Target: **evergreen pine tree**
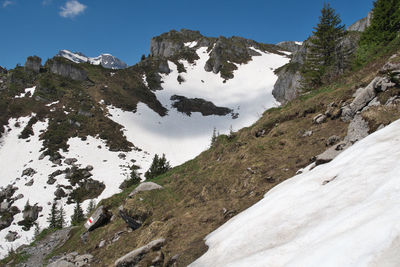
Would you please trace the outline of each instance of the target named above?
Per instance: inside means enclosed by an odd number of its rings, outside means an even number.
[[[60,205],[60,209],[58,211],[58,215],[56,219],[56,229],[60,229],[64,228],[66,223],[65,220],[65,212],[62,205]]]
[[[86,214],[88,218],[89,217],[91,213],[95,210],[96,206],[96,204],[95,200],[91,199],[89,202],[88,206],[86,210]]]
[[[371,25],[362,33],[357,52],[356,65],[363,65],[375,54],[390,42],[399,36],[400,26],[400,0],[378,0],[373,3]]]
[[[155,153],[152,164],[149,169],[145,174],[145,178],[147,179],[151,179],[160,175],[168,171],[171,167],[164,154],[160,157],[156,154]]]
[[[57,222],[59,215],[59,211],[57,207],[57,203],[58,202],[54,201],[53,202],[50,213],[49,214],[49,218],[48,216],[47,222],[49,222],[49,228],[52,229],[56,229],[57,227]]]
[[[316,27],[314,27],[313,35],[310,37],[309,42],[308,50],[305,63],[302,69],[302,74],[303,78],[302,83],[302,87],[307,90],[320,86],[323,82],[327,74],[332,74],[333,70],[340,63],[340,57],[339,44],[345,35],[344,25],[341,25],[341,20],[339,16],[329,4],[324,4],[319,17],[319,22]]]
[[[71,225],[77,225],[83,221],[85,220],[84,214],[79,201],[77,201],[75,206],[73,215],[71,217]]]
[[[217,134],[216,127],[213,128],[213,132],[212,134],[210,147],[214,146],[217,140],[217,136],[218,138]]]
[[[143,54],[142,53],[141,60],[142,61],[146,59],[146,56]]]

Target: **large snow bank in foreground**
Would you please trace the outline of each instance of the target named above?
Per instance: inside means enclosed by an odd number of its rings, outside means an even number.
[[[268,192],[262,200],[229,221],[208,236],[205,241],[210,250],[190,266],[295,266],[314,267],[375,266],[400,266],[400,121],[396,121],[389,126],[369,136],[344,152],[331,162],[289,179]]]

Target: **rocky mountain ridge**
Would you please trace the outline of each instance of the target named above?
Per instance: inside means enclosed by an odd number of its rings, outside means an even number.
[[[149,168],[154,154],[165,154],[174,167],[194,157],[210,146],[210,137],[215,127],[222,134],[253,124],[264,110],[275,105],[271,92],[276,77],[272,71],[289,61],[282,48],[236,37],[230,38],[208,38],[191,31],[172,32],[158,37],[160,47],[167,48],[146,58],[134,66],[123,69],[109,69],[89,62],[79,54],[67,54],[71,57],[57,56],[44,62],[37,56],[28,57],[24,66],[0,73],[1,86],[0,97],[0,156],[6,159],[1,163],[0,174],[2,178],[0,221],[0,240],[8,240],[0,248],[0,256],[9,250],[27,242],[33,237],[35,227],[42,229],[48,226],[46,219],[53,201],[64,207],[68,222],[75,202],[81,202],[84,209],[92,198],[98,202],[121,191],[120,186],[134,170],[142,175]],[[172,54],[164,54],[172,49],[165,45],[171,42],[179,43],[181,47]],[[206,66],[216,67],[219,71],[205,70]],[[244,96],[243,83],[249,86]],[[201,39],[207,40],[207,45],[201,45]]]
[[[119,59],[115,57],[110,54],[102,54],[96,57],[88,57],[83,54],[79,52],[72,52],[68,50],[60,50],[56,55],[56,57],[63,57],[73,62],[78,63],[87,63],[85,62],[95,65],[100,65],[104,67],[104,68],[113,69],[123,69],[128,67],[128,65]]]

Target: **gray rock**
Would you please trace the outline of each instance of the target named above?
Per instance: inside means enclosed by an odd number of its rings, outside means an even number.
[[[353,144],[354,143],[368,136],[369,129],[368,122],[363,119],[361,115],[356,115],[352,121],[350,123],[348,127],[347,135],[344,139],[345,142],[349,142]]]
[[[367,17],[364,18],[357,21],[346,29],[349,31],[356,31],[361,32],[365,31],[365,30],[369,25],[370,27],[372,16],[372,12],[373,11],[369,12]]]
[[[68,158],[64,160],[64,163],[68,165],[71,165],[75,163],[76,161],[77,163],[77,159],[75,158]]]
[[[316,157],[316,165],[324,164],[329,162],[331,161],[344,150],[350,146],[350,143],[343,142],[329,148],[324,152]]]
[[[31,56],[26,59],[25,66],[24,65],[25,70],[29,70],[33,71],[37,73],[39,73],[41,67],[41,63],[42,59],[39,57],[35,56]]]
[[[281,47],[286,50],[292,53],[294,53],[300,50],[301,46],[302,45],[297,42],[293,41],[285,41],[275,44],[280,47]]]
[[[101,240],[98,246],[100,248],[104,247],[106,243],[105,240]]]
[[[93,231],[95,229],[108,222],[110,219],[112,215],[104,206],[99,206],[89,219],[87,221],[85,224],[85,228],[89,231]]]
[[[153,182],[143,182],[132,191],[129,195],[129,197],[133,197],[136,194],[140,192],[154,190],[162,189],[163,187]]]
[[[61,259],[59,260],[54,262],[49,264],[49,265],[46,266],[48,267],[75,267],[75,264],[63,259]]]
[[[34,169],[30,168],[28,168],[24,170],[23,169],[22,176],[32,176],[37,173]]]
[[[327,146],[331,146],[335,144],[340,141],[340,137],[336,135],[332,135],[334,136],[330,136],[327,140],[326,144]]]
[[[15,200],[18,200],[23,198],[25,196],[22,194],[18,194],[15,198]]]
[[[90,172],[91,171],[95,168],[91,165],[87,165],[85,169]]]
[[[60,187],[58,188],[57,188],[55,192],[54,193],[54,194],[58,200],[59,199],[62,198],[67,196],[67,195],[64,190]]]
[[[325,122],[327,118],[326,116],[322,114],[320,114],[316,115],[313,119],[313,123],[316,124],[321,124]]]
[[[34,182],[34,181],[32,178],[29,182],[25,183],[25,186],[32,186]]]
[[[136,230],[136,229],[140,228],[146,218],[145,216],[130,216],[128,212],[124,210],[119,210],[119,214],[120,216],[127,224],[132,230]]]
[[[26,222],[27,221],[33,222],[37,220],[38,216],[40,211],[42,211],[42,207],[36,205],[36,204],[33,206],[29,206],[31,205],[26,206],[23,211],[23,218]]]
[[[8,216],[2,215],[0,218],[0,230],[2,230],[10,226],[14,219],[13,216]]]
[[[6,234],[5,239],[9,242],[13,242],[17,239],[20,238],[20,237],[17,232],[11,231],[9,231],[7,235]]]
[[[140,261],[143,257],[145,255],[151,251],[156,251],[160,249],[164,244],[165,243],[165,239],[161,238],[156,240],[152,241],[146,245],[130,252],[117,260],[114,264],[115,267],[119,267],[134,266],[138,263],[140,262]]]
[[[77,66],[76,64],[67,62],[63,60],[60,60],[56,58],[54,58],[50,60],[45,64],[49,67],[51,73],[57,74],[70,79],[79,81],[83,81],[87,79],[87,74],[85,70]]]
[[[275,98],[281,103],[285,103],[296,98],[298,93],[298,90],[301,86],[301,81],[302,77],[299,70],[293,70],[289,66],[281,68],[277,73],[278,78],[274,86],[272,93]]]
[[[308,137],[312,135],[313,133],[313,131],[305,131],[303,135],[301,136],[306,137]]]
[[[4,200],[0,205],[0,212],[4,212],[6,211],[11,207],[11,203],[7,202],[9,201]]]

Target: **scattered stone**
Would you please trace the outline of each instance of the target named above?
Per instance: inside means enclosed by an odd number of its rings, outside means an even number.
[[[25,186],[32,186],[34,182],[34,181],[32,178],[29,182],[25,183]]]
[[[163,187],[153,182],[143,182],[132,191],[129,195],[129,197],[133,197],[136,194],[140,192],[147,191],[162,189],[163,189]]]
[[[24,170],[23,169],[22,176],[30,176],[30,177],[37,173],[34,169],[30,168],[28,168]]]
[[[384,124],[380,124],[378,128],[377,127],[377,131],[382,129],[386,126]]]
[[[92,175],[89,171],[85,169],[85,170],[82,171],[82,174],[84,178],[88,178],[92,176]]]
[[[79,255],[77,252],[73,252],[66,255],[65,255],[51,263],[52,264],[47,265],[47,267],[84,267],[89,266],[93,259],[93,256],[90,254]]]
[[[95,168],[91,165],[87,165],[86,168],[86,170],[90,172],[91,171]]]
[[[255,171],[253,170],[249,167],[248,166],[247,170],[249,173],[254,174],[255,174]]]
[[[257,138],[260,137],[264,136],[266,132],[266,130],[264,129],[257,131],[255,135]]]
[[[346,142],[351,142],[352,144],[368,136],[369,128],[368,122],[364,120],[362,116],[360,115],[356,115],[352,121],[350,123],[348,127],[347,135],[344,140]]]
[[[67,195],[64,190],[60,187],[54,192],[54,196],[55,195],[57,199],[60,199],[67,196]]]
[[[326,146],[331,146],[335,144],[340,141],[340,137],[336,135],[332,135],[334,136],[331,136],[327,139]]]
[[[114,234],[114,236],[111,241],[113,243],[119,240],[121,236],[124,232],[125,231],[118,231],[118,232]]]
[[[64,163],[68,165],[73,165],[76,161],[77,163],[77,159],[75,158],[68,158],[64,160]]]
[[[107,223],[110,219],[112,215],[112,213],[107,210],[104,206],[99,206],[89,219],[87,221],[85,224],[85,227],[88,231],[92,231],[97,228]]]
[[[24,196],[23,194],[19,194],[15,197],[15,200],[17,200],[25,197]]]
[[[305,137],[308,137],[312,135],[313,133],[313,131],[309,130],[310,131],[305,131],[303,135],[301,136]]]
[[[316,124],[321,124],[325,122],[327,117],[326,116],[322,114],[320,114],[316,115],[313,119],[313,123]]]
[[[4,215],[0,217],[0,230],[2,230],[10,226],[14,219],[13,216],[4,216]]]
[[[177,254],[175,255],[168,260],[165,266],[167,267],[172,266],[175,264],[179,257],[179,254]]]
[[[119,153],[118,156],[120,159],[125,159],[126,158],[126,154],[124,153]]]
[[[42,211],[42,207],[39,206],[38,207],[36,203],[34,206],[26,205],[23,211],[23,220],[27,221],[32,222],[36,221],[38,217],[40,211]]]
[[[158,250],[157,255],[152,261],[152,266],[162,266],[164,261],[164,255],[160,250],[159,252]]]
[[[127,254],[117,260],[114,264],[115,267],[119,267],[134,266],[140,262],[140,261],[144,256],[145,255],[151,251],[158,251],[164,245],[165,241],[165,239],[161,238],[150,242],[144,246],[134,250]]]
[[[20,238],[20,237],[17,232],[11,231],[9,231],[7,235],[6,234],[5,239],[9,242],[13,242],[17,239]]]
[[[119,210],[119,214],[120,216],[127,224],[132,230],[134,230],[138,229],[142,225],[144,221],[147,217],[145,214],[139,214],[131,216],[127,211],[123,210]]]
[[[52,177],[49,177],[48,181],[47,179],[47,184],[51,185],[55,183],[56,181],[56,179]]]
[[[101,240],[98,246],[100,248],[104,247],[106,243],[105,240]]]
[[[6,211],[11,207],[11,203],[7,202],[9,201],[4,200],[0,205],[0,212],[4,212]]]

